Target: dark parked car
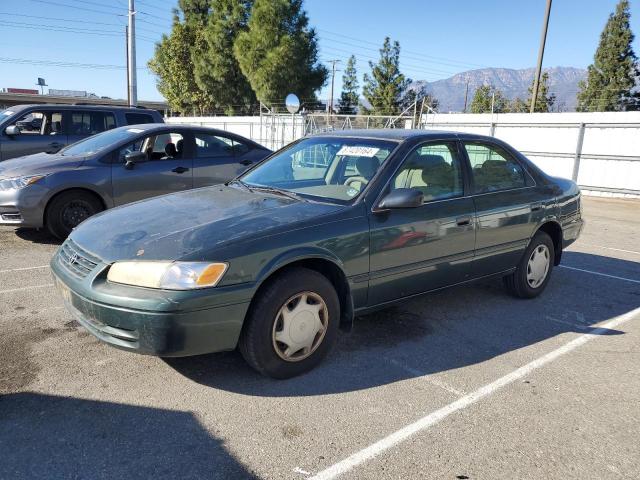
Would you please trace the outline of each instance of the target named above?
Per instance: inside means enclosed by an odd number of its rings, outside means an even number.
[[[158,195],[226,182],[246,170],[248,166],[270,154],[269,150],[248,139],[226,132],[208,128],[161,124],[145,124],[113,129],[94,136],[65,148],[56,154],[41,153],[0,163],[0,224],[36,228],[46,227],[55,237],[65,238],[74,227],[87,218],[102,210]]]
[[[122,126],[147,123],[162,123],[163,119],[159,112],[147,109],[100,105],[64,105],[45,104],[41,105],[19,105],[0,112],[0,161],[41,152],[55,153],[65,146],[107,130]]]
[[[350,329],[354,316],[430,291],[494,275],[504,276],[507,289],[517,297],[530,298],[539,295],[548,283],[554,266],[559,264],[563,250],[577,238],[582,228],[579,190],[573,181],[548,177],[520,153],[497,139],[469,134],[399,130],[341,132],[306,138],[286,147],[227,185],[204,188],[141,202],[98,215],[77,228],[52,259],[51,268],[68,307],[89,331],[108,344],[134,352],[166,356],[185,356],[240,348],[245,360],[261,373],[283,379],[312,369],[334,344],[339,328]],[[317,162],[301,162],[302,157],[323,156],[332,151],[329,163]]]

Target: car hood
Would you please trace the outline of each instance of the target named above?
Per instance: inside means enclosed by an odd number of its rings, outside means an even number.
[[[78,167],[83,163],[84,157],[72,156],[66,156],[58,154],[37,153],[37,154],[19,157],[0,162],[0,178],[9,178],[47,173],[51,173],[62,170],[74,169]]]
[[[224,186],[212,186],[158,197],[134,203],[104,212],[86,221],[72,232],[71,239],[82,248],[108,263],[118,260],[174,260],[188,256],[193,259],[206,252],[229,243],[258,238],[281,231],[341,210],[343,206],[292,199],[279,195]]]

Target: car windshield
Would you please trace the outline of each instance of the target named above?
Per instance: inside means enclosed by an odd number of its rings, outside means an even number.
[[[336,137],[314,137],[305,139],[278,153],[240,178],[243,183],[250,188],[266,187],[288,191],[302,196],[341,203],[346,203],[358,197],[380,168],[383,163],[398,144],[392,141]]]
[[[106,131],[75,143],[61,150],[59,154],[72,156],[89,155],[96,153],[114,145],[119,142],[134,137],[144,130],[128,127],[122,127],[115,129]]]
[[[16,112],[10,109],[5,109],[7,110],[0,111],[0,124],[2,123]]]

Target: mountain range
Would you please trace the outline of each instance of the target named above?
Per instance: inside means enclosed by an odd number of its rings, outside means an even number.
[[[468,80],[468,106],[470,106],[475,90],[482,85],[492,85],[503,92],[508,99],[519,97],[526,101],[528,97],[528,89],[532,84],[535,73],[535,68],[519,69],[495,68],[484,68],[458,73],[446,79],[430,82],[423,80],[418,80],[411,83],[410,89],[425,91],[435,97],[439,102],[438,112],[460,112],[464,110],[465,93],[466,85]],[[578,82],[586,78],[587,70],[571,67],[554,67],[543,69],[549,73],[549,92],[556,95],[556,100],[553,111],[574,111],[576,104],[576,95],[578,91]]]

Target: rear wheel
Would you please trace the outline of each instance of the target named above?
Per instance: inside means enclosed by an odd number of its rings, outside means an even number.
[[[261,292],[252,304],[239,343],[239,348],[246,361],[256,370],[264,375],[281,379],[293,377],[314,368],[326,355],[335,342],[337,336],[340,312],[339,300],[335,290],[327,278],[315,271],[303,268],[295,268],[275,277]]]
[[[550,278],[554,264],[554,258],[555,254],[553,241],[547,233],[540,231],[534,235],[517,267],[515,272],[504,278],[505,285],[510,294],[520,298],[533,298],[541,294],[545,288]]]
[[[58,239],[65,239],[77,225],[91,216],[103,210],[100,200],[94,195],[84,191],[72,190],[63,193],[55,197],[48,206],[45,222],[47,228],[50,233]]]

